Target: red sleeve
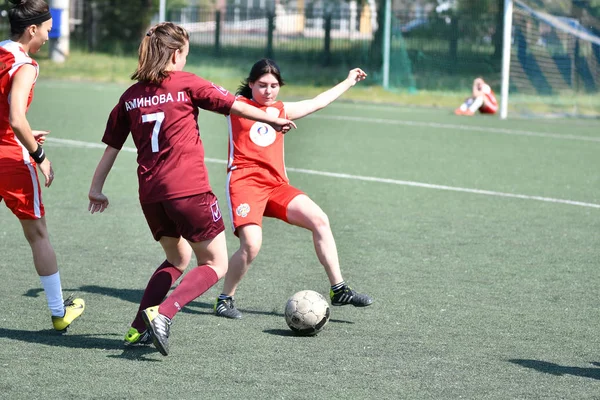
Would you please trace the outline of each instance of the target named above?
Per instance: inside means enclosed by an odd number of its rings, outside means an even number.
[[[221,114],[228,115],[235,100],[235,96],[222,87],[194,75],[194,81],[191,87],[192,101],[195,106],[206,110],[216,112]]]
[[[121,100],[115,107],[114,107],[109,116],[102,142],[116,149],[120,150],[123,146],[129,134],[131,129],[128,117]]]

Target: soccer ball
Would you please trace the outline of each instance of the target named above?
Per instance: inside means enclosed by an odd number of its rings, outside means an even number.
[[[315,335],[321,331],[327,323],[330,317],[330,309],[326,298],[317,292],[310,290],[304,290],[294,294],[288,299],[285,309],[285,319],[287,324],[291,330],[300,335],[310,336]]]

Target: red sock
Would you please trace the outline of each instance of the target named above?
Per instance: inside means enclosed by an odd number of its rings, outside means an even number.
[[[164,299],[173,284],[183,273],[166,260],[157,269],[150,278],[143,295],[136,317],[131,325],[140,332],[146,330],[146,326],[141,316],[141,311],[149,307],[151,307],[161,303]]]
[[[160,304],[159,313],[171,319],[186,305],[204,293],[218,281],[218,277],[215,271],[207,265],[201,265],[189,271],[184,277],[181,282],[171,294],[166,298],[164,302]]]

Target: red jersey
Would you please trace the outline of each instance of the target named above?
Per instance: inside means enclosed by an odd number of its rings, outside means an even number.
[[[39,66],[22,48],[19,43],[9,40],[0,42],[0,168],[3,168],[2,174],[12,171],[10,167],[17,163],[21,165],[33,163],[26,148],[19,142],[12,129],[9,122],[10,106],[10,96],[12,85],[12,78],[17,71],[25,64],[32,64],[36,69],[39,74]],[[34,83],[29,94],[27,105],[28,108],[33,98],[33,89]]]
[[[251,120],[235,115],[228,115],[229,127],[229,148],[228,171],[251,167],[266,168],[277,181],[289,182],[285,169],[284,160],[284,136],[282,132],[276,130],[268,124]],[[269,106],[263,106],[240,95],[238,100],[259,108],[269,114],[277,117],[286,118],[283,102],[279,101]]]
[[[197,121],[199,108],[228,115],[236,97],[224,89],[191,73],[181,71],[173,72],[161,84],[138,82],[126,90],[110,114],[102,141],[113,148],[121,149],[130,132],[137,150],[139,193],[141,203],[152,203],[211,191],[204,159],[204,152]]]

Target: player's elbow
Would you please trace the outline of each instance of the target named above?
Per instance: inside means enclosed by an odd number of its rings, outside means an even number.
[[[9,116],[9,123],[14,132],[20,132],[24,130],[27,124],[27,120],[26,120],[25,116],[17,113],[13,113],[11,112]]]

